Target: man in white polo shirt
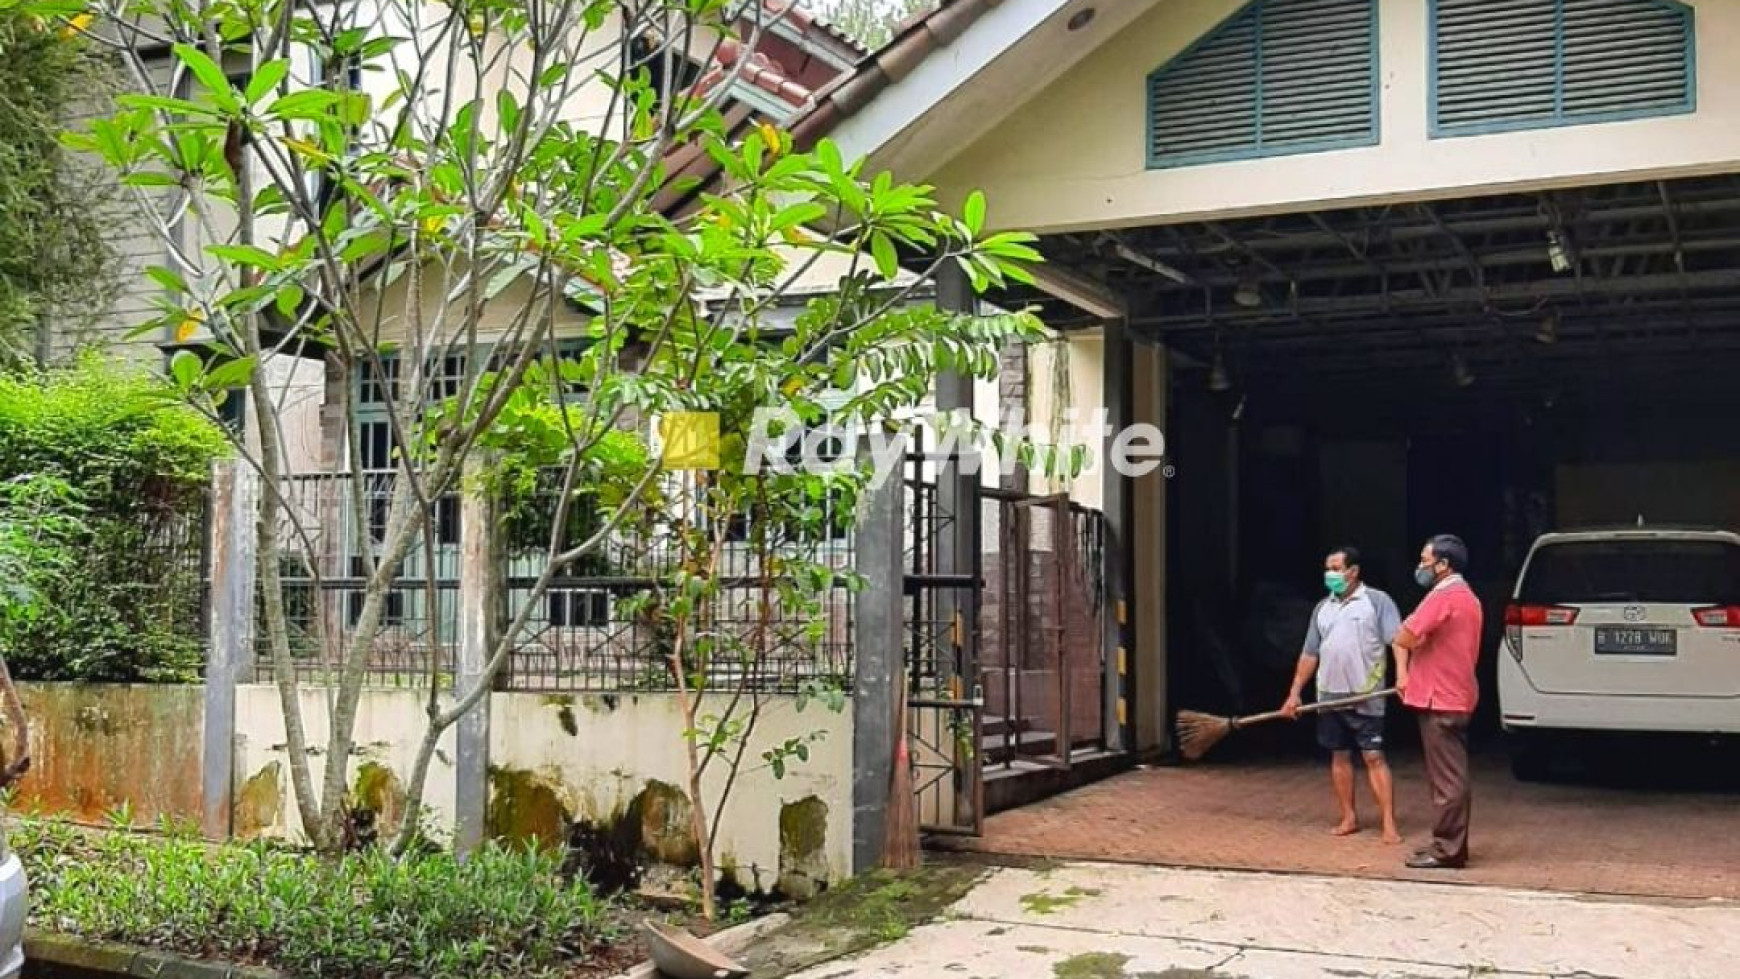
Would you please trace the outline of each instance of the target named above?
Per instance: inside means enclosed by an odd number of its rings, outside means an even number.
[[[1384,681],[1388,647],[1402,626],[1398,608],[1387,594],[1360,582],[1360,557],[1355,547],[1342,547],[1330,553],[1325,560],[1324,583],[1330,594],[1315,607],[1290,692],[1282,711],[1297,717],[1304,685],[1315,676],[1319,702],[1378,691]],[[1377,699],[1352,707],[1318,714],[1318,741],[1332,755],[1332,782],[1341,817],[1332,831],[1338,837],[1358,832],[1352,753],[1361,751],[1373,793],[1379,806],[1384,842],[1395,844],[1403,842],[1395,820],[1392,777],[1384,754],[1384,699]]]

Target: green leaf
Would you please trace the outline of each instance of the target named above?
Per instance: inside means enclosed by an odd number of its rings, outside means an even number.
[[[966,224],[968,232],[976,238],[985,228],[985,191],[977,190],[967,196],[966,205],[960,209],[960,221]]]
[[[190,391],[195,388],[203,371],[203,366],[198,356],[190,350],[179,350],[172,356],[170,364],[170,375],[182,391]]]
[[[899,274],[899,260],[895,245],[889,237],[878,230],[871,235],[870,243],[873,258],[882,277],[892,282]]]
[[[271,271],[281,270],[283,263],[279,257],[257,246],[249,245],[231,245],[220,244],[207,246],[206,251],[215,257],[234,264],[256,267]]]
[[[330,108],[340,101],[339,93],[321,89],[292,92],[279,98],[265,111],[271,116],[286,119],[299,119],[316,120],[322,118]]]
[[[115,100],[118,105],[127,109],[165,112],[173,114],[200,117],[208,117],[213,115],[210,107],[184,99],[144,94],[122,94],[116,96]]]
[[[178,42],[173,49],[176,55],[189,69],[205,90],[215,106],[227,114],[235,115],[240,113],[241,106],[229,81],[222,69],[205,53],[192,45]]]
[[[248,356],[229,361],[209,371],[205,378],[205,387],[211,390],[221,390],[241,387],[250,382],[256,361],[254,357]]]
[[[274,90],[285,79],[289,71],[289,62],[285,59],[276,59],[262,64],[256,69],[248,84],[245,96],[247,103],[251,106],[259,103]]]
[[[276,307],[281,314],[288,318],[296,318],[300,312],[300,307],[305,297],[305,290],[300,286],[293,284],[289,284],[280,289],[275,300]]]
[[[171,269],[161,266],[150,266],[144,272],[167,293],[173,298],[189,291],[187,284],[183,278]]]

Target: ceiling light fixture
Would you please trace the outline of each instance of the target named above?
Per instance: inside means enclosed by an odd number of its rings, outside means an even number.
[[[1550,345],[1557,343],[1559,337],[1560,315],[1556,309],[1549,309],[1542,318],[1537,327],[1534,337],[1539,344]]]
[[[1211,392],[1220,393],[1230,390],[1232,386],[1231,380],[1226,368],[1222,354],[1217,349],[1212,363],[1208,380],[1208,388]]]
[[[1453,381],[1458,388],[1468,388],[1474,383],[1475,378],[1466,361],[1459,352],[1451,355],[1451,372]]]
[[[1071,32],[1076,32],[1086,27],[1093,22],[1097,15],[1095,7],[1087,7],[1073,14],[1067,23],[1067,29]]]
[[[1559,228],[1553,228],[1548,231],[1548,256],[1553,270],[1558,273],[1570,272],[1574,267],[1576,262],[1575,246],[1568,232]]]
[[[1260,308],[1263,304],[1263,298],[1259,283],[1255,275],[1247,274],[1240,277],[1232,297],[1235,304],[1247,308]]]

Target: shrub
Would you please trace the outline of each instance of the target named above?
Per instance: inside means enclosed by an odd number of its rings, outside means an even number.
[[[198,674],[203,636],[203,522],[211,462],[227,451],[224,435],[212,422],[170,401],[166,387],[90,356],[70,368],[38,373],[0,375],[0,481],[52,478],[70,489],[55,516],[76,522],[76,528],[61,539],[77,559],[24,570],[40,590],[42,612],[9,636],[6,654],[16,676],[27,679],[136,681],[190,679]],[[44,518],[40,512],[23,513],[0,497],[0,523],[32,524]]]
[[[80,937],[145,945],[184,954],[274,966],[294,976],[355,979],[413,976],[431,979],[522,979],[561,975],[581,964],[612,938],[605,921],[606,905],[581,881],[564,880],[557,858],[532,849],[483,848],[463,861],[439,852],[419,852],[397,859],[375,849],[331,859],[266,844],[213,845],[187,835],[92,834],[63,824],[29,821],[17,825],[12,840],[30,875],[33,898],[30,921],[38,927]]]

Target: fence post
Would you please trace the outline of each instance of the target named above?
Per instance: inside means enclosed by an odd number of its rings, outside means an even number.
[[[258,509],[259,478],[252,468],[231,460],[214,464],[207,531],[209,543],[209,597],[208,648],[205,668],[202,791],[202,830],[209,839],[226,839],[231,835],[236,758],[236,692],[239,681],[253,673],[255,653]]]
[[[898,465],[883,483],[872,490],[855,538],[856,571],[865,579],[865,587],[856,597],[853,636],[853,873],[862,873],[880,866],[883,855],[894,743],[894,698],[906,694],[895,682],[903,667],[903,470]]]
[[[480,490],[478,476],[487,469],[488,459],[475,455],[467,461],[460,499],[459,636],[455,693],[462,696],[484,680],[485,668],[502,630],[503,592],[494,500]],[[487,694],[458,721],[455,733],[455,852],[463,856],[481,845],[486,833],[491,705],[491,695]]]

